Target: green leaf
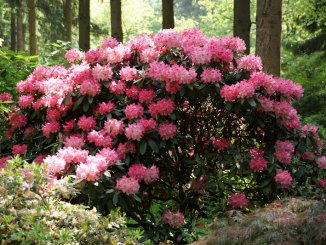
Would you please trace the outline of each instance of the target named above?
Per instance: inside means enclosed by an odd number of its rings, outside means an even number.
[[[225,105],[226,108],[229,112],[232,108],[232,103],[226,102]]]
[[[65,104],[63,105],[68,105],[70,101],[71,97],[69,93],[65,98],[63,102]]]
[[[92,104],[93,100],[93,97],[88,97],[88,103],[91,104]]]
[[[112,199],[114,207],[115,206],[117,206],[119,194],[119,192],[117,192],[113,195],[113,199]]]
[[[88,111],[89,107],[89,103],[87,102],[86,101],[83,105],[83,111],[86,112]]]
[[[248,100],[248,102],[252,107],[256,107],[257,104],[256,103],[254,99],[252,98]]]
[[[135,200],[141,203],[141,201],[140,197],[135,194],[134,193],[133,197]]]
[[[155,153],[159,153],[159,148],[155,141],[151,139],[149,139],[148,143],[150,147]]]
[[[142,142],[141,140],[140,147],[140,151],[141,155],[144,155],[146,153],[147,147],[147,143],[144,139]]]
[[[84,96],[81,96],[74,104],[74,105],[72,109],[74,112],[76,110],[83,101],[84,100]]]

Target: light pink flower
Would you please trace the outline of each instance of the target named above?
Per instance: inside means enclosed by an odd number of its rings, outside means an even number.
[[[140,187],[139,183],[138,183],[137,179],[133,178],[134,177],[129,177],[123,176],[123,177],[118,180],[117,179],[116,188],[119,190],[124,193],[128,195],[137,193]]]
[[[163,214],[163,221],[168,224],[172,227],[175,228],[179,228],[184,225],[184,221],[185,221],[183,213],[178,211],[174,213],[172,211],[168,210]]]
[[[284,171],[279,171],[274,178],[276,182],[278,182],[281,186],[283,188],[287,188],[291,186],[292,178],[291,174],[286,170],[282,170]]]

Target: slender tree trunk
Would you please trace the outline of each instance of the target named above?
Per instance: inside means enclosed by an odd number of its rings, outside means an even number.
[[[276,76],[280,76],[280,52],[281,44],[282,4],[282,0],[257,0],[257,12],[256,23],[257,27],[256,34],[256,54],[262,58],[264,69],[265,72]]]
[[[167,29],[174,28],[174,11],[173,0],[162,0],[162,27],[163,29]]]
[[[86,50],[90,49],[90,0],[79,0],[79,44],[79,48],[86,51]]]
[[[250,30],[251,26],[250,13],[250,0],[234,0],[234,16],[233,31],[233,35],[239,37],[244,40],[246,45],[246,49],[245,53],[248,54],[250,53]]]
[[[65,2],[65,6],[64,11],[65,19],[66,37],[66,41],[71,42],[72,40],[72,0],[66,0]]]
[[[16,15],[15,6],[16,5],[12,4],[10,6],[10,17],[11,21],[10,26],[10,48],[12,51],[16,51],[16,19]]]
[[[111,18],[111,36],[117,39],[118,41],[122,42],[123,40],[123,36],[121,12],[121,0],[110,0]]]
[[[28,22],[29,32],[29,41],[30,55],[36,55],[37,53],[37,47],[36,28],[36,15],[35,4],[35,0],[28,0]]]
[[[22,3],[18,0],[17,3],[17,50],[20,51],[24,51],[24,35],[23,18],[23,14]]]

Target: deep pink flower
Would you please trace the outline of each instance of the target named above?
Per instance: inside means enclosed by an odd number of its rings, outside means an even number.
[[[161,124],[158,127],[158,132],[162,139],[165,140],[172,139],[176,134],[177,130],[177,126],[175,124],[166,122]]]
[[[326,189],[326,178],[322,179],[320,179],[318,183],[321,188]]]
[[[228,199],[228,204],[232,206],[234,208],[238,208],[238,207],[242,209],[246,209],[248,205],[248,200],[244,193],[234,193],[233,195],[232,193]]]
[[[143,103],[148,103],[152,102],[153,98],[155,97],[155,93],[154,90],[148,90],[142,89],[141,91],[140,89],[139,96],[139,101]]]
[[[256,157],[252,158],[249,164],[249,166],[254,172],[258,172],[265,171],[267,168],[267,161],[262,157]]]
[[[54,121],[53,122],[49,122],[44,124],[42,127],[42,131],[43,135],[47,138],[49,137],[51,133],[58,133],[60,130],[60,124],[58,122]]]
[[[0,93],[0,101],[11,101],[12,99],[12,95],[10,93],[4,92],[6,93]]]
[[[279,171],[274,178],[276,179],[274,180],[280,184],[282,188],[287,188],[291,186],[292,178],[291,174],[286,170],[282,170],[284,171]]]
[[[134,124],[130,124],[126,127],[125,132],[126,137],[131,140],[135,140],[140,141],[144,134],[144,130],[143,126],[139,123],[132,123]]]
[[[92,116],[88,117],[87,118],[84,114],[82,117],[80,117],[77,124],[79,128],[86,132],[90,131],[95,127],[96,123],[96,122]]]
[[[227,149],[228,147],[229,149],[230,143],[227,139],[221,138],[216,139],[215,137],[211,137],[210,141],[211,140],[212,141],[214,148],[218,149],[218,151],[222,151]]]
[[[25,154],[27,150],[27,145],[25,144],[21,144],[23,145],[13,145],[12,148],[12,154],[15,155],[23,155]]]
[[[316,161],[319,168],[322,169],[326,170],[326,156],[321,156],[323,157],[319,157]]]
[[[143,114],[144,109],[141,105],[137,104],[130,104],[126,106],[125,111],[124,111],[127,118],[130,119],[135,119],[141,117]]]

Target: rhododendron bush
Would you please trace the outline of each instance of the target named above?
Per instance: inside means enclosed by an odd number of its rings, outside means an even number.
[[[190,29],[178,34],[175,30],[164,30],[155,35],[140,35],[124,45],[113,39],[104,40],[100,47],[85,52],[70,50],[65,55],[71,66],[37,67],[27,79],[16,84],[20,95],[17,105],[12,108],[13,112],[5,115],[7,120],[6,136],[2,140],[0,165],[4,167],[12,155],[21,154],[31,161],[44,162],[53,182],[68,175],[74,175],[82,193],[76,201],[89,203],[105,213],[118,204],[131,217],[145,228],[148,236],[157,241],[169,238],[180,243],[186,231],[191,233],[198,216],[205,213],[205,200],[210,199],[223,210],[230,207],[245,209],[256,204],[270,201],[281,195],[300,194],[306,192],[321,193],[325,187],[325,157],[322,152],[323,143],[314,125],[301,125],[297,112],[291,103],[303,95],[303,88],[294,82],[265,74],[259,57],[244,55],[245,45],[241,39],[232,37],[206,38],[199,29]]]

